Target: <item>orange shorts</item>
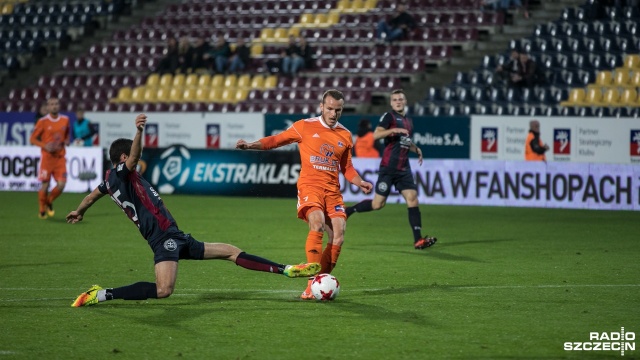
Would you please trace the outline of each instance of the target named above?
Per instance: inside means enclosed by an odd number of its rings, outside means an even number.
[[[44,182],[49,182],[52,175],[56,182],[64,181],[65,183],[67,179],[66,160],[63,156],[59,158],[53,158],[41,159],[40,169],[38,177],[38,180]]]
[[[304,187],[298,189],[298,194],[297,213],[297,217],[306,221],[307,210],[313,207],[317,207],[323,210],[326,218],[331,218],[342,217],[346,219],[345,209],[342,194],[339,192],[332,192],[322,188],[312,187]]]

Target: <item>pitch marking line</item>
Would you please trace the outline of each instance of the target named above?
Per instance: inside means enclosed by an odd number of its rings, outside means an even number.
[[[532,288],[538,288],[542,289],[549,288],[575,288],[598,287],[614,288],[617,287],[640,287],[640,284],[567,284],[565,285],[489,285],[485,286],[447,285],[435,285],[431,287],[436,288],[461,289],[509,289]],[[266,289],[260,290],[238,289],[219,289],[208,288],[204,289],[180,289],[183,291],[195,291],[201,293],[174,293],[171,297],[178,297],[195,296],[199,295],[203,292],[236,292],[259,293],[298,293],[300,290],[270,290]],[[78,289],[63,288],[0,288],[0,291],[76,291]],[[19,299],[0,299],[0,302],[38,301],[69,300],[69,297],[41,298]],[[349,288],[353,291],[379,291],[386,290],[389,288]]]

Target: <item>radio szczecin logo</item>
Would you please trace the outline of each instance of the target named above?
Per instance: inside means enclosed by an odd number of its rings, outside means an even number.
[[[589,332],[589,340],[582,342],[564,342],[564,351],[620,351],[622,357],[625,355],[625,351],[635,351],[635,332],[626,332],[623,326],[619,332]]]

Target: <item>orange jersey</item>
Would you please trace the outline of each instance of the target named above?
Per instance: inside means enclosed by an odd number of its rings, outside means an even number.
[[[379,152],[375,147],[375,140],[372,132],[369,132],[363,136],[357,137],[355,145],[355,154],[357,157],[368,158],[379,158],[380,156]]]
[[[296,121],[291,127],[279,134],[266,137],[260,140],[264,150],[275,148],[296,142],[299,146],[301,161],[301,169],[297,185],[299,189],[307,186],[318,187],[334,192],[340,192],[339,172],[342,172],[347,180],[352,181],[358,174],[352,164],[351,157],[351,152],[353,145],[351,132],[338,122],[332,129],[319,117]]]
[[[30,142],[34,145],[41,147],[41,151],[43,159],[48,158],[62,158],[66,155],[65,144],[69,142],[70,130],[69,119],[66,115],[59,114],[57,118],[53,118],[50,113],[37,121],[35,128],[30,138]],[[44,150],[44,146],[49,143],[53,143],[58,145],[57,151],[49,152]]]

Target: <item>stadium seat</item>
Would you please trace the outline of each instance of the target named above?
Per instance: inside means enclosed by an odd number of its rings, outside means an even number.
[[[612,88],[610,88],[606,90],[602,96],[601,105],[603,106],[616,107],[621,105],[620,103],[621,99],[619,90],[618,89]]]
[[[182,101],[187,102],[193,102],[197,101],[197,97],[196,88],[194,87],[187,87],[183,89]]]
[[[146,102],[156,102],[157,100],[157,89],[155,88],[146,87],[144,91],[143,97],[143,101]]]
[[[182,102],[183,98],[183,89],[178,87],[173,87],[169,89],[169,101],[172,102]]]
[[[223,92],[222,88],[214,87],[213,87],[209,90],[208,97],[208,101],[217,103],[222,102],[222,92]]]
[[[211,81],[210,86],[213,88],[222,88],[224,85],[225,79],[224,75],[219,74],[215,74],[211,79]]]
[[[598,88],[603,87],[608,87],[612,85],[613,83],[613,76],[611,71],[599,71],[596,76],[596,80],[594,84],[589,84],[588,86],[589,88],[596,87]]]
[[[239,88],[249,88],[252,80],[250,75],[248,74],[243,74],[237,78],[237,81],[236,86]]]
[[[278,76],[276,75],[270,75],[266,77],[264,84],[264,88],[267,89],[272,89],[276,87],[278,83]]]
[[[569,98],[565,101],[561,102],[561,106],[579,106],[584,103],[586,95],[585,90],[581,88],[575,88],[577,89],[572,89],[569,94]]]
[[[638,102],[638,94],[636,88],[627,88],[626,90],[625,88],[620,98],[620,105],[623,106],[637,106]]]
[[[165,87],[159,87],[158,89],[157,87],[156,100],[158,102],[168,102],[170,101],[169,92],[170,94],[170,89]]]
[[[131,97],[130,101],[134,103],[140,103],[144,102],[145,88],[144,86],[138,86],[133,89],[131,93]]]
[[[234,74],[228,74],[230,75],[226,75],[223,85],[224,88],[235,88],[237,85],[238,80],[238,76]]]
[[[264,88],[265,77],[264,76],[260,74],[255,74],[251,80],[249,86],[249,88],[254,89],[258,89],[260,90]]]
[[[160,77],[158,74],[152,73],[154,74],[150,74],[147,78],[146,85],[148,87],[158,87],[160,82]]]
[[[205,102],[209,101],[209,96],[210,88],[208,87],[197,87],[195,90],[195,97],[194,101],[199,102]]]
[[[640,69],[636,69],[630,76],[630,83],[631,87],[635,87],[636,88],[640,87]]]
[[[198,75],[194,74],[190,74],[186,76],[184,85],[187,87],[196,87],[198,83],[199,79]]]
[[[203,74],[199,76],[197,84],[197,87],[202,88],[208,88],[211,84],[211,76],[208,74]]]
[[[173,78],[171,86],[174,87],[182,87],[186,84],[185,83],[186,78],[184,74],[176,74]]]
[[[629,72],[627,68],[620,68],[615,71],[615,72],[613,84],[615,86],[622,87],[626,87],[630,86],[630,81]]]
[[[119,89],[118,93],[117,98],[112,101],[116,102],[130,102],[132,97],[132,88],[128,87],[123,87]]]
[[[159,86],[162,87],[170,87],[173,81],[173,75],[171,74],[165,74],[160,77]]]

